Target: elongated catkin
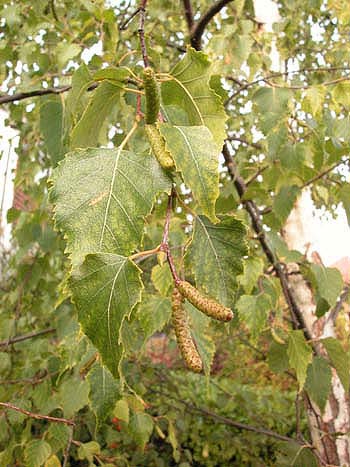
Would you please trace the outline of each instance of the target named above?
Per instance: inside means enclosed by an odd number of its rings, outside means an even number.
[[[152,68],[148,67],[143,70],[143,80],[146,102],[146,107],[145,118],[146,124],[152,124],[156,122],[158,117],[160,106],[160,101],[158,84],[156,79]]]
[[[172,157],[170,153],[166,150],[165,141],[159,130],[155,124],[145,124],[145,130],[153,152],[158,161],[163,168],[168,170],[174,167],[174,162]]]
[[[231,320],[233,318],[233,314],[230,308],[224,306],[213,299],[204,296],[193,286],[189,282],[185,281],[179,281],[176,285],[179,290],[184,297],[193,305],[199,310],[208,316],[217,320],[226,322]]]
[[[200,373],[203,368],[203,364],[191,335],[186,312],[183,305],[184,299],[178,289],[175,287],[172,294],[172,322],[181,354],[188,368],[195,372]]]

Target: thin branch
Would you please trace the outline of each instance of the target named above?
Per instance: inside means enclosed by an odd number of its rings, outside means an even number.
[[[146,13],[146,8],[147,0],[141,0],[139,9],[140,15],[139,29],[138,30],[140,42],[141,51],[143,59],[144,64],[145,68],[149,66],[149,60],[146,46],[144,29]]]
[[[258,143],[256,143],[250,142],[242,138],[234,136],[229,136],[228,135],[227,140],[232,141],[237,141],[242,143],[248,146],[250,146],[256,149],[260,150],[262,149],[262,145]]]
[[[70,432],[66,447],[64,453],[63,463],[62,467],[66,467],[67,465],[68,460],[69,456],[69,452],[73,441],[73,437],[74,427],[72,426],[70,430]]]
[[[10,345],[40,336],[55,332],[57,330],[54,328],[50,328],[34,332],[24,335],[11,338],[7,340],[3,341],[0,342],[0,347],[6,347]]]
[[[302,189],[312,184],[316,181],[320,179],[327,174],[332,171],[340,165],[349,163],[350,159],[350,158],[346,158],[348,159],[342,160],[334,164],[330,167],[309,180],[299,187]]]
[[[173,200],[176,196],[176,192],[173,186],[171,193],[168,197],[168,202],[167,207],[165,224],[164,226],[162,242],[159,248],[159,251],[163,251],[167,256],[167,260],[172,276],[176,285],[180,280],[175,267],[173,258],[170,250],[169,243],[169,235],[170,221],[172,208]]]
[[[205,408],[201,408],[186,401],[175,397],[165,392],[158,390],[150,389],[151,392],[159,394],[164,396],[168,399],[171,399],[182,404],[191,411],[197,412],[202,414],[222,424],[236,428],[240,430],[250,431],[270,437],[283,441],[300,443],[296,440],[292,438],[285,436],[267,429],[261,428],[246,424],[241,423],[226,417],[220,415]]]
[[[238,84],[239,84],[239,88],[226,100],[225,105],[226,105],[238,95],[243,91],[250,87],[260,83],[261,82],[265,82],[272,79],[298,73],[300,74],[305,73],[330,72],[337,71],[350,71],[350,67],[325,67],[313,68],[307,67],[299,70],[289,71],[274,73],[265,77],[261,77],[254,80],[250,82],[242,83],[232,76],[228,76],[225,78]]]
[[[295,327],[303,330],[304,335],[307,340],[311,340],[312,338],[307,327],[302,313],[297,304],[293,295],[290,290],[287,276],[283,269],[282,265],[269,245],[266,236],[260,217],[259,210],[253,201],[249,200],[243,200],[243,198],[247,188],[245,182],[239,174],[235,163],[230,153],[227,143],[225,143],[223,149],[223,153],[226,165],[236,188],[237,192],[241,199],[244,207],[248,213],[251,219],[253,229],[257,235],[258,240],[268,260],[274,268],[281,284],[282,290],[292,316],[293,322]]]
[[[188,28],[191,32],[191,30],[193,27],[194,23],[192,7],[191,0],[183,0],[184,9],[185,13],[185,16]]]
[[[197,50],[201,50],[201,46],[202,38],[205,28],[215,15],[221,11],[227,4],[234,0],[219,0],[211,6],[201,17],[198,22],[194,24],[191,31],[191,35],[190,40],[192,47]]]
[[[258,178],[259,175],[269,168],[269,166],[263,166],[261,167],[260,167],[254,175],[253,175],[245,182],[246,186],[247,187]]]
[[[129,24],[136,15],[140,12],[140,8],[137,8],[131,15],[131,16],[124,21],[120,26],[119,24],[119,30],[126,30]]]
[[[51,422],[58,423],[62,423],[71,426],[75,426],[75,424],[73,420],[62,418],[48,416],[31,412],[16,406],[10,403],[0,402],[0,406],[4,407],[6,409],[10,409],[21,413],[35,419],[41,420],[45,420]]]
[[[331,310],[327,318],[327,322],[331,322],[329,321],[335,322],[336,319],[343,306],[344,303],[348,298],[350,290],[350,284],[346,285],[341,293],[337,302]]]

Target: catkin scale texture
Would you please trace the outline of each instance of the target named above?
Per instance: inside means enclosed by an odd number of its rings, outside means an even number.
[[[230,308],[224,306],[212,299],[204,296],[194,287],[190,283],[186,281],[179,281],[176,285],[179,290],[184,297],[194,306],[208,316],[217,320],[226,322],[231,320],[233,318],[233,314]]]
[[[181,294],[177,288],[174,288],[172,296],[172,322],[181,354],[188,368],[195,372],[200,373],[204,367],[200,356],[197,350],[191,335],[186,312],[183,305],[184,300]]]
[[[159,90],[157,81],[155,77],[154,72],[149,66],[143,70],[143,79],[145,94],[146,101],[146,105],[145,120],[147,124],[152,124],[156,122],[158,117],[160,106]]]
[[[165,145],[165,141],[156,125],[152,124],[153,125],[145,124],[145,130],[153,152],[158,161],[163,168],[168,170],[174,167],[174,162],[172,157],[170,153],[166,149]]]

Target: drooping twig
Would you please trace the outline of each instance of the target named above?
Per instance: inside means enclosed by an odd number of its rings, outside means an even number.
[[[231,418],[225,417],[209,410],[208,409],[199,407],[182,399],[177,398],[172,395],[167,393],[160,390],[150,389],[151,392],[159,394],[165,396],[167,400],[171,399],[183,405],[191,411],[199,413],[227,426],[231,426],[240,430],[249,431],[253,432],[277,439],[283,441],[291,442],[292,441],[300,444],[297,440],[280,434],[264,428],[257,427],[232,420]]]
[[[184,9],[185,13],[185,16],[187,24],[189,30],[191,30],[194,24],[193,14],[191,0],[183,0]]]
[[[140,17],[139,27],[138,31],[139,35],[141,51],[143,59],[144,64],[145,68],[149,66],[149,59],[147,54],[147,50],[146,46],[145,37],[144,27],[145,23],[146,9],[147,0],[141,0],[139,9]]]
[[[168,201],[166,213],[166,218],[164,227],[163,234],[162,242],[158,250],[166,253],[168,264],[175,283],[178,283],[180,280],[175,267],[173,258],[170,250],[169,243],[169,231],[171,214],[172,208],[173,200],[176,196],[176,193],[174,187],[172,187],[172,191],[168,198]]]
[[[234,0],[219,0],[211,6],[201,17],[198,22],[194,24],[191,30],[191,35],[190,40],[192,47],[197,50],[201,50],[202,37],[205,29],[208,24],[216,14],[220,12],[222,8],[223,8],[229,3]]]
[[[73,440],[74,427],[72,426],[70,430],[69,436],[66,447],[64,453],[63,462],[62,467],[66,467],[67,465],[70,450]]]
[[[119,30],[126,30],[127,28],[127,27],[134,17],[140,12],[140,8],[137,8],[131,15],[130,17],[126,19],[123,23],[119,25]]]
[[[73,426],[76,424],[73,420],[63,418],[53,417],[45,415],[34,413],[16,406],[10,403],[0,402],[0,406],[4,407],[6,409],[10,409],[21,413],[31,418],[37,419],[40,420],[45,420],[51,422],[57,423],[61,423],[66,425]]]
[[[340,295],[338,301],[330,311],[327,318],[327,322],[332,322],[334,323],[338,315],[342,308],[344,303],[348,298],[350,290],[350,284],[347,284]]]
[[[348,164],[350,160],[349,158],[345,158],[347,159],[339,161],[338,162],[334,164],[330,167],[317,175],[314,177],[313,177],[307,181],[302,185],[301,185],[300,189],[302,189],[312,184],[316,181],[317,181],[323,177],[327,174],[332,171],[339,166],[344,164]]]
[[[57,330],[54,328],[50,328],[30,333],[25,335],[19,336],[14,337],[7,340],[3,341],[0,342],[0,347],[6,347],[10,345],[40,336],[51,333],[55,332]]]

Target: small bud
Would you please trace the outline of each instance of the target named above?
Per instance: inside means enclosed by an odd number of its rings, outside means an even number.
[[[224,306],[212,299],[204,296],[194,287],[190,283],[186,281],[180,281],[177,283],[177,287],[183,296],[194,306],[208,316],[217,320],[226,322],[231,320],[233,318],[233,314],[230,308]]]
[[[172,321],[179,347],[183,358],[188,368],[195,372],[200,373],[203,368],[203,363],[192,338],[186,313],[183,305],[184,299],[179,291],[175,286],[172,296]]]

